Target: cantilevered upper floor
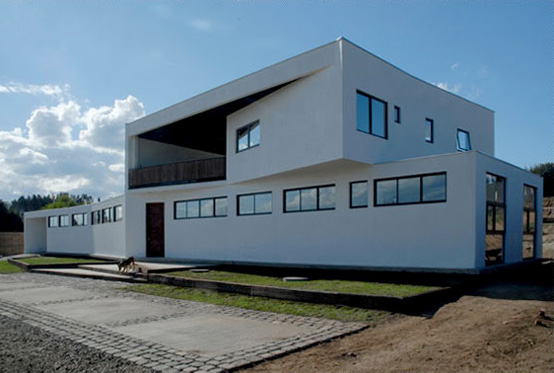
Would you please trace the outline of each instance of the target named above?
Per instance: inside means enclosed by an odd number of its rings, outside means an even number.
[[[341,159],[347,159],[370,164],[474,149],[494,156],[494,115],[492,111],[416,78],[340,37],[333,42],[278,63],[130,123],[126,127],[127,189],[166,185],[223,180],[231,183],[244,181]]]

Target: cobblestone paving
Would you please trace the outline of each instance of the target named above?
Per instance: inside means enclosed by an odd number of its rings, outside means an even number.
[[[224,372],[290,353],[327,340],[355,332],[368,326],[360,323],[346,323],[330,320],[262,312],[189,301],[172,299],[121,291],[122,284],[117,282],[31,273],[18,273],[7,275],[0,275],[0,293],[7,291],[54,287],[67,287],[91,292],[90,297],[79,297],[72,299],[54,300],[24,304],[12,300],[0,299],[0,314],[43,329],[73,341],[128,360],[160,372]],[[206,356],[189,351],[180,350],[158,343],[129,336],[111,329],[118,327],[148,323],[174,319],[188,315],[204,315],[206,314],[221,315],[273,324],[293,325],[309,331],[300,333],[292,337],[274,340],[251,347],[221,354]],[[129,298],[174,307],[176,311],[169,314],[136,318],[104,324],[92,325],[36,308],[42,305],[80,302],[103,298]]]

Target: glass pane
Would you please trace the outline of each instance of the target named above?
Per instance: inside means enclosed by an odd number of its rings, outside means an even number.
[[[529,231],[527,232],[534,234],[536,229],[536,215],[535,211],[529,211]]]
[[[376,199],[377,205],[396,204],[397,202],[396,195],[396,191],[397,185],[396,180],[388,180],[386,181],[381,181],[377,182],[376,187],[377,198]]]
[[[245,128],[238,129],[237,132],[237,151],[239,151],[247,149],[249,144],[248,139],[248,127],[243,127]]]
[[[58,216],[52,216],[50,217],[49,218],[49,227],[58,227],[58,223],[59,221]]]
[[[486,242],[485,261],[486,265],[493,265],[503,263],[503,256],[504,234],[486,234]]]
[[[487,201],[492,202],[504,203],[504,189],[505,179],[501,177],[490,174],[486,174],[486,186],[487,188],[486,193],[487,197]]]
[[[396,123],[400,123],[400,107],[395,106],[394,109],[394,120]]]
[[[201,217],[213,217],[214,215],[214,201],[215,200],[211,199],[200,200],[200,213]]]
[[[186,218],[186,202],[177,202],[175,205],[175,218],[178,219]]]
[[[61,216],[60,217],[60,226],[63,227],[69,226],[69,221],[70,223],[69,216],[67,215],[63,215]]]
[[[228,212],[228,202],[226,197],[224,198],[219,198],[215,199],[215,212],[216,216],[227,216]]]
[[[335,186],[330,186],[328,187],[323,187],[319,188],[319,209],[334,209],[335,207]]]
[[[357,129],[364,132],[369,133],[369,98],[366,96],[359,93],[357,94],[356,109],[356,113]]]
[[[459,130],[457,132],[457,150],[463,151],[467,151],[471,149],[470,144],[469,133],[465,131]]]
[[[494,206],[487,205],[487,231],[494,231]]]
[[[200,211],[199,210],[199,201],[197,200],[193,201],[190,201],[186,202],[187,206],[187,218],[198,218],[199,216]]]
[[[398,181],[398,203],[411,203],[420,202],[420,178],[419,177],[415,178],[399,179]]]
[[[72,225],[74,226],[78,226],[82,224],[82,215],[73,214],[72,217]]]
[[[386,137],[386,104],[382,101],[372,98],[371,101],[371,133],[378,136],[382,137]]]
[[[316,210],[317,208],[317,189],[315,188],[311,188],[307,189],[302,189],[301,192],[301,210],[305,211],[308,210]]]
[[[247,196],[239,196],[239,215],[255,214],[254,213],[254,197],[253,195],[249,195]]]
[[[111,209],[109,208],[107,208],[102,210],[103,218],[102,218],[103,223],[107,223],[111,222]]]
[[[298,190],[293,190],[289,191],[285,191],[285,211],[287,212],[300,211],[300,191]]]
[[[446,200],[446,174],[439,174],[441,175],[424,176],[422,179],[422,184],[423,190],[422,192],[423,202],[438,201],[442,201]]]
[[[88,225],[88,214],[84,213],[83,215],[82,213],[83,221],[83,225],[86,225],[84,226]]]
[[[534,247],[535,235],[533,234],[524,234],[523,237],[523,250],[522,255],[523,259],[527,259],[535,257],[534,256]]]
[[[356,183],[351,183],[351,207],[364,207],[368,206],[368,187],[367,182],[360,182]]]
[[[495,231],[500,232],[504,232],[505,230],[505,208],[503,207],[495,206]]]
[[[433,121],[428,119],[426,119],[425,124],[425,140],[429,142],[433,142]]]
[[[528,209],[535,210],[535,188],[529,186],[525,186],[524,189],[524,208]]]
[[[249,145],[250,147],[255,146],[260,144],[260,124],[258,123],[254,123],[250,128],[250,140]]]
[[[271,193],[264,193],[262,194],[256,194],[255,197],[255,214],[271,213],[272,209],[272,202]]]

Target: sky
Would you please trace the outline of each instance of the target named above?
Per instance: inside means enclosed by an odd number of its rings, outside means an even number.
[[[140,1],[47,1],[41,2],[0,0],[0,200],[9,201],[23,195],[55,193],[87,194],[104,199],[124,192],[124,128],[127,123],[257,70],[332,41],[342,36],[412,75],[495,111],[495,156],[521,168],[552,161],[554,152],[554,1],[348,1]]]

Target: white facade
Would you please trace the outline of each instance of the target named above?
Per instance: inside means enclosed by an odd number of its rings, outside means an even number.
[[[28,213],[25,220],[26,251],[75,252],[137,257],[156,256],[183,260],[266,265],[286,265],[318,267],[446,270],[450,271],[483,269],[487,264],[512,264],[522,261],[524,184],[534,188],[537,207],[542,199],[542,178],[494,158],[494,112],[413,77],[342,38],[331,43],[269,67],[126,125],[126,195],[102,204],[123,205],[123,220],[116,223],[60,228],[45,228],[46,216],[90,212],[101,204],[54,211]],[[486,173],[505,178],[505,198],[487,209]],[[491,250],[487,229],[489,209],[495,213],[494,235],[503,230],[504,243],[500,250]],[[367,182],[366,207],[351,206],[351,183]],[[542,210],[537,208],[533,258],[541,258]],[[457,151],[458,131],[469,134],[470,151]],[[240,215],[239,200],[244,213],[250,202],[258,201],[260,214]],[[311,211],[290,211],[299,208],[310,208],[311,192],[320,194],[320,204]],[[365,100],[368,100],[368,130],[364,130]],[[395,187],[394,203],[383,202],[388,193]],[[495,253],[494,263],[488,257]],[[269,192],[271,207],[267,209]]]

